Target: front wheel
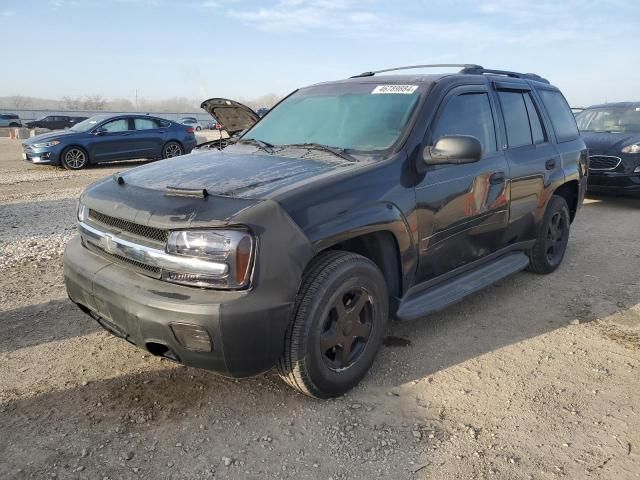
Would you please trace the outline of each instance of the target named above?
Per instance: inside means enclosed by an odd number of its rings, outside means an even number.
[[[278,372],[285,382],[300,392],[313,397],[324,398],[339,396],[354,387],[364,376],[370,368],[381,345],[388,318],[388,293],[383,275],[374,263],[362,256],[346,252],[331,251],[322,254],[314,261],[303,278],[303,284],[296,300],[291,323],[285,337],[285,350],[278,364]]]
[[[554,195],[549,202],[542,223],[536,242],[529,254],[530,260],[529,270],[535,273],[544,274],[550,273],[557,269],[563,260],[568,242],[570,227],[570,215],[568,206],[566,200],[560,196]]]
[[[62,152],[61,157],[61,161],[62,165],[65,169],[72,170],[79,170],[85,168],[88,164],[88,156],[85,150],[81,148],[77,147],[69,147]]]
[[[183,155],[184,151],[182,147],[179,143],[174,141],[170,141],[164,145],[162,152],[162,158],[164,159],[171,158]]]

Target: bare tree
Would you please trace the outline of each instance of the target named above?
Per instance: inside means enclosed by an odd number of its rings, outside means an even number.
[[[63,104],[65,109],[68,110],[78,110],[82,108],[82,101],[80,98],[76,97],[64,96],[62,99]]]
[[[88,110],[104,110],[107,102],[102,95],[96,94],[94,95],[90,95],[85,97],[84,104],[84,108]]]
[[[12,103],[15,109],[23,109],[28,107],[31,103],[31,98],[19,95],[17,95],[12,97]]]

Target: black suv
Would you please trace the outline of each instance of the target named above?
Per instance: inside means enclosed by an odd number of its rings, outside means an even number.
[[[590,154],[588,190],[592,193],[633,194],[640,195],[640,102],[621,102],[590,106],[576,115],[577,123]]]
[[[70,116],[62,115],[48,115],[27,123],[26,126],[29,128],[44,128],[52,130],[60,130],[70,128],[76,124],[81,122],[87,119],[87,117]]]
[[[545,275],[560,266],[568,241],[570,224],[583,200],[589,158],[570,109],[560,91],[538,76],[465,65],[457,74],[419,75],[384,75],[371,71],[346,80],[324,83],[296,90],[222,152],[211,150],[130,170],[90,186],[81,195],[78,212],[78,236],[67,244],[64,261],[65,279],[69,297],[108,330],[154,354],[235,377],[254,375],[276,366],[284,381],[303,393],[321,398],[340,395],[355,385],[367,373],[382,342],[388,319],[414,320],[441,309],[509,275],[525,269]]]

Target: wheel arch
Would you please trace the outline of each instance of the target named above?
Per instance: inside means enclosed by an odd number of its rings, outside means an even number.
[[[383,273],[391,297],[399,298],[411,284],[417,263],[414,240],[408,223],[397,207],[390,203],[373,205],[334,217],[324,224],[315,226],[307,233],[317,253],[329,250],[341,250],[362,255],[374,262]]]
[[[553,195],[559,196],[565,199],[569,208],[571,223],[574,219],[579,205],[579,196],[580,188],[578,180],[571,180],[561,185],[553,191]]]

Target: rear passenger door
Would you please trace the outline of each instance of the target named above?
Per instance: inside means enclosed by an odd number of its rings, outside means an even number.
[[[445,96],[425,137],[424,146],[433,145],[441,136],[461,134],[475,136],[483,145],[483,157],[478,162],[466,164],[453,164],[429,166],[422,181],[416,188],[420,242],[420,256],[417,281],[426,281],[492,253],[504,246],[504,235],[508,219],[508,166],[503,152],[498,146],[496,127],[496,112],[487,87],[483,85],[456,87]]]
[[[529,240],[536,238],[538,221],[542,218],[547,199],[548,189],[555,175],[563,176],[559,156],[542,119],[540,107],[527,82],[501,81],[493,83],[502,115],[502,125],[505,131],[506,142],[503,146],[508,159],[511,175],[511,201],[507,237],[512,243]]]

